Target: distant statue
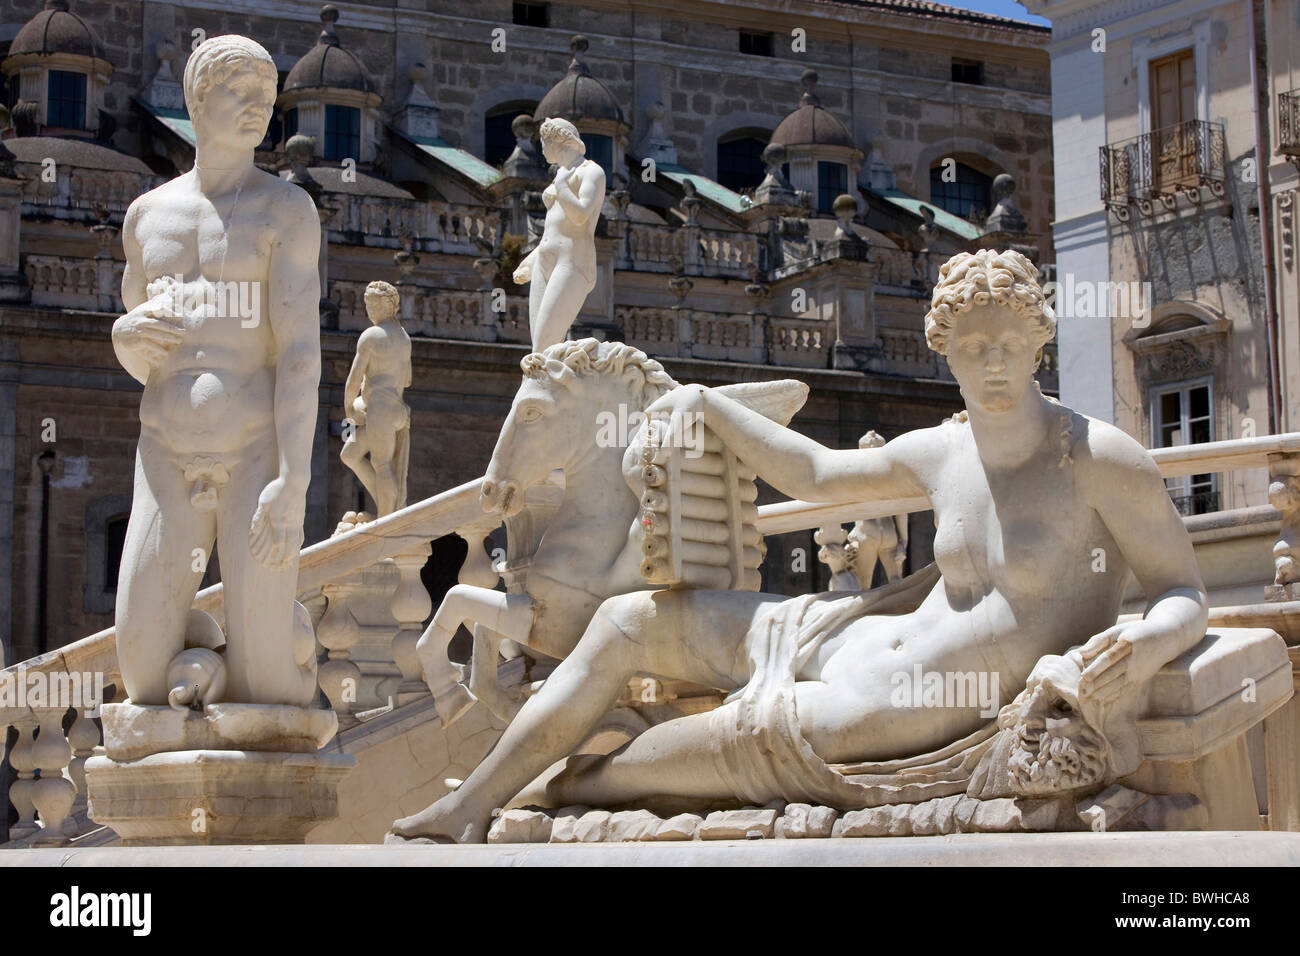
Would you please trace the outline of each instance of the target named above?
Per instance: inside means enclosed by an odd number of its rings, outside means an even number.
[[[865,590],[871,588],[877,562],[883,567],[887,582],[900,579],[907,551],[908,539],[907,514],[858,520],[846,536],[841,525],[829,525],[819,529],[814,536],[816,543],[822,546],[817,557],[830,568],[832,575],[829,590]],[[859,438],[859,448],[879,448],[887,441],[872,429]]]
[[[517,285],[531,283],[529,299],[529,324],[534,353],[564,341],[587,296],[596,285],[597,269],[594,235],[605,193],[605,173],[598,163],[585,158],[586,147],[572,123],[554,116],[544,121],[540,130],[544,158],[558,166],[553,181],[542,194],[547,213],[542,239],[517,267],[512,278]]]
[[[1132,438],[1107,423],[1088,418],[1041,394],[1032,375],[1056,326],[1031,262],[1016,252],[959,253],[942,267],[926,323],[927,342],[950,363],[968,411],[936,427],[913,431],[877,448],[831,450],[719,391],[694,385],[670,389],[644,413],[702,421],[706,436],[785,496],[825,503],[926,497],[936,514],[935,564],[873,591],[787,596],[740,589],[647,589],[609,598],[596,609],[580,638],[462,784],[418,814],[394,822],[393,837],[482,842],[495,809],[518,796],[544,806],[625,806],[650,797],[763,806],[775,800],[848,810],[968,792],[975,762],[990,753],[1023,782],[1060,780],[1056,792],[1095,779],[1097,772],[1061,774],[1055,738],[1029,726],[1028,719],[1058,711],[1057,698],[1076,701],[1087,726],[1102,730],[1113,746],[1105,777],[1120,778],[1138,767],[1136,708],[1152,676],[1206,635],[1207,597],[1190,541],[1151,456]],[[609,756],[579,755],[527,794],[520,791],[578,747],[639,674],[696,682],[730,694],[718,709],[654,724]],[[985,675],[989,699],[931,700],[910,680],[920,672]],[[1010,730],[1035,752],[997,757],[999,708],[1019,698]],[[540,439],[549,409],[521,392],[511,424]],[[1130,569],[1148,597],[1144,616],[1116,623]],[[667,476],[661,486],[687,503],[692,483]],[[521,497],[528,485],[516,472],[505,501]],[[601,501],[593,498],[591,528],[602,528]],[[654,457],[636,473],[669,470]],[[1099,552],[1107,556],[1104,573],[1092,563]],[[1043,670],[1065,655],[1067,666]]]
[[[243,36],[219,36],[204,41],[190,56],[183,76],[184,96],[196,134],[195,168],[136,199],[126,213],[122,235],[126,261],[121,297],[129,311],[112,326],[113,349],[125,369],[143,385],[133,504],[121,563],[116,610],[117,651],[126,692],[136,705],[168,706],[171,677],[196,663],[184,657],[187,617],[215,541],[220,549],[225,625],[224,677],[209,672],[207,701],[308,706],[316,691],[314,638],[296,611],[295,594],[318,400],[320,357],[318,313],[320,225],[315,206],[305,191],[253,166],[254,148],[264,139],[276,98],[277,66],[264,48]]]
[[[359,336],[355,357],[344,387],[345,439],[340,458],[356,475],[375,502],[379,518],[405,507],[409,448],[410,409],[403,400],[403,392],[411,383],[411,342],[398,317],[399,293],[391,283],[376,281],[368,284],[363,298],[372,326]]]

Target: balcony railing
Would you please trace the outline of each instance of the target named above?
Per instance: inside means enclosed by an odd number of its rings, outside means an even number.
[[[1220,510],[1220,495],[1218,491],[1211,490],[1182,495],[1171,494],[1171,498],[1180,515],[1185,517],[1216,512]]]
[[[1278,152],[1293,157],[1300,157],[1300,89],[1280,93],[1278,97]]]
[[[1201,202],[1205,190],[1216,197],[1222,197],[1225,189],[1226,143],[1223,125],[1200,120],[1191,120],[1100,148],[1101,199],[1121,221],[1129,218],[1131,206],[1136,205],[1143,216],[1152,216],[1157,200],[1166,210],[1174,211],[1179,193],[1195,203]]]

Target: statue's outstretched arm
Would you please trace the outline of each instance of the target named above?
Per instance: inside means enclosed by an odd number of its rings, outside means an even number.
[[[925,494],[910,465],[909,443],[898,441],[880,448],[844,450],[829,449],[815,441],[777,423],[714,390],[692,384],[667,393],[646,412],[676,409],[701,415],[705,426],[714,432],[731,451],[753,468],[759,477],[789,497],[822,502],[849,501],[867,498],[913,497]]]

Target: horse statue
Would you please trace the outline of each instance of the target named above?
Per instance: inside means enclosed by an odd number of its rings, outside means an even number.
[[[653,588],[646,580],[642,505],[627,476],[628,444],[644,420],[643,410],[678,384],[659,363],[631,345],[587,339],[560,343],[522,359],[523,380],[501,431],[481,488],[482,507],[506,520],[508,529],[525,508],[526,494],[542,485],[557,486],[552,473],[563,472],[563,490],[559,502],[536,516],[530,532],[537,545],[515,579],[517,586],[506,592],[468,584],[456,584],[447,593],[417,645],[423,672],[444,725],[449,725],[478,700],[501,719],[511,720],[523,701],[501,688],[496,664],[504,639],[553,659],[569,655],[601,603],[611,596]],[[806,385],[787,381],[724,386],[719,390],[771,418],[788,422],[806,398]],[[474,649],[467,679],[447,655],[448,645],[461,624],[474,625]]]

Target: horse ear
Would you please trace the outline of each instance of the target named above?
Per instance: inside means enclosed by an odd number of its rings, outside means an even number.
[[[568,365],[555,359],[548,358],[545,365],[545,369],[552,378],[562,384],[567,388],[571,387],[576,378],[576,374]]]

